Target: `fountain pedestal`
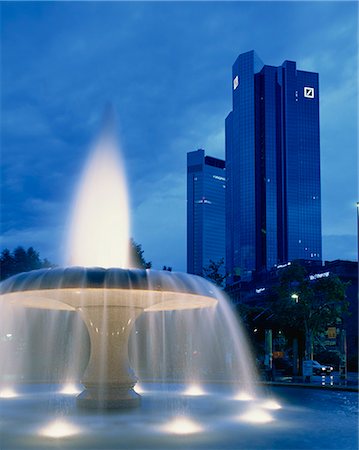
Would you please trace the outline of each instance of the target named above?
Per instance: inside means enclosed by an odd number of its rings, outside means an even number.
[[[90,359],[82,380],[85,389],[77,398],[78,407],[103,409],[120,408],[131,408],[140,405],[140,397],[133,389],[137,381],[129,362],[128,351],[128,339],[136,318],[143,312],[143,308],[138,308],[126,306],[112,306],[106,307],[102,306],[81,307],[79,311],[88,329],[91,345]]]

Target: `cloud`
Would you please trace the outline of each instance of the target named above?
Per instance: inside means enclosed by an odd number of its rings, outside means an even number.
[[[322,184],[323,230],[326,235],[353,235],[355,228],[350,202],[356,200],[356,181],[357,117],[356,56],[357,6],[352,3],[324,2],[148,2],[34,2],[24,3],[8,2],[3,5],[2,62],[2,194],[3,198],[2,219],[12,240],[33,236],[37,225],[45,237],[45,227],[60,227],[78,175],[81,171],[93,137],[96,133],[104,104],[110,99],[118,112],[119,126],[132,197],[134,236],[143,244],[146,256],[157,264],[185,268],[185,212],[186,153],[202,146],[210,156],[224,158],[224,120],[231,108],[231,66],[239,53],[254,48],[266,64],[280,65],[284,59],[297,60],[299,69],[318,71],[320,75],[321,105]],[[343,254],[350,254],[350,240],[342,240]],[[56,242],[49,236],[48,251],[56,253]]]

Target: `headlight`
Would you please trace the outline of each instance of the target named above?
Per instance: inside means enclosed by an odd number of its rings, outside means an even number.
[[[322,367],[322,370],[326,370],[326,367]]]
[[[332,367],[330,367],[330,370],[334,370],[334,368]]]

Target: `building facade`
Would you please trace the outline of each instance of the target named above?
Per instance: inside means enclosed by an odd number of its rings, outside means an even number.
[[[320,261],[322,257],[321,228],[320,157],[319,122],[319,97],[318,74],[297,70],[295,62],[286,61],[279,67],[264,65],[254,51],[239,55],[232,68],[232,110],[226,119],[226,176],[227,180],[226,197],[226,244],[227,284],[239,279],[250,280],[254,272],[269,270],[275,265],[298,259]]]
[[[225,255],[225,161],[205,155],[205,151],[201,149],[187,153],[187,272],[192,274],[203,275],[203,268],[209,266],[211,260],[218,263]],[[222,268],[224,274],[225,268],[224,263]]]

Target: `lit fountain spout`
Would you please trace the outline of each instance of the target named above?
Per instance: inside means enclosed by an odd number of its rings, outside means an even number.
[[[129,257],[129,233],[130,225],[127,186],[123,163],[121,160],[116,139],[114,119],[112,114],[108,112],[102,132],[93,149],[79,184],[77,194],[75,198],[68,235],[67,250],[65,265],[70,266],[102,267],[106,268],[113,267],[130,268]]]
[[[78,406],[93,408],[110,408],[131,407],[139,405],[140,397],[133,389],[136,379],[129,363],[128,352],[128,339],[136,318],[145,311],[158,311],[203,308],[215,305],[217,302],[213,286],[203,279],[185,274],[122,268],[128,267],[129,233],[128,205],[124,173],[118,159],[113,129],[107,123],[106,132],[102,134],[88,163],[74,205],[68,248],[69,268],[44,269],[20,274],[10,278],[1,284],[1,292],[4,300],[23,307],[78,311],[85,323],[90,336],[91,348],[90,358],[81,383],[87,388],[78,397]]]

